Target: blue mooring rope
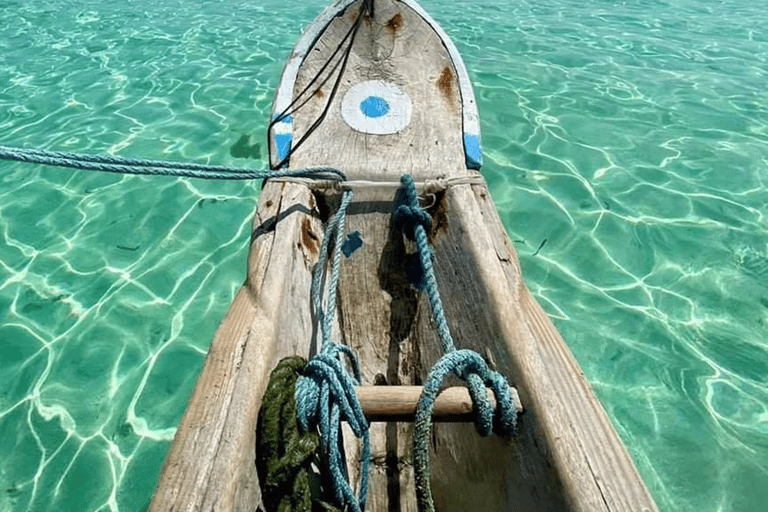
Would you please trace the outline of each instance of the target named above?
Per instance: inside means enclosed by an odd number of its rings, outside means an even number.
[[[218,179],[237,180],[288,177],[310,177],[322,179],[345,180],[345,175],[336,169],[325,167],[302,169],[257,170],[215,165],[174,162],[120,157],[112,155],[98,155],[16,148],[0,145],[0,159],[87,170],[125,174],[173,176],[206,179]]]
[[[354,512],[362,512],[365,508],[368,486],[370,459],[370,445],[368,424],[358,400],[355,388],[361,381],[357,360],[352,348],[333,342],[333,325],[335,317],[342,245],[344,238],[346,211],[353,193],[347,190],[343,195],[340,207],[327,226],[319,258],[314,270],[312,288],[312,298],[314,310],[321,328],[322,343],[320,351],[309,362],[304,370],[304,375],[297,380],[295,393],[298,422],[305,431],[315,427],[320,430],[321,449],[326,458],[335,496],[342,508],[348,507]],[[357,498],[348,480],[342,434],[340,428],[341,421],[346,421],[356,436],[363,439],[360,489]],[[322,303],[322,284],[331,238],[333,243],[330,279],[325,309]],[[340,358],[341,354],[346,357],[352,369],[353,376],[346,370]]]
[[[445,354],[431,369],[423,385],[423,389],[417,406],[414,433],[414,460],[415,482],[418,507],[421,512],[434,512],[435,508],[431,490],[430,477],[429,442],[432,423],[432,407],[446,377],[452,373],[466,382],[476,411],[475,424],[477,431],[485,437],[493,431],[500,435],[511,435],[515,432],[517,416],[517,405],[506,380],[500,373],[490,370],[481,356],[472,350],[456,350],[449,330],[440,298],[432,262],[433,253],[428,243],[427,232],[431,224],[430,216],[419,205],[417,191],[412,177],[407,174],[400,178],[405,190],[407,204],[397,207],[396,220],[404,229],[406,236],[415,240],[421,266],[420,286],[426,291],[436,326]],[[497,412],[495,416],[485,387],[489,387],[493,390],[497,403]]]

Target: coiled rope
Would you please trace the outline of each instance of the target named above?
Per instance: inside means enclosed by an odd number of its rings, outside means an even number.
[[[306,364],[306,360],[299,356],[289,356],[280,361],[271,373],[267,389],[263,397],[260,411],[257,431],[258,457],[256,461],[262,492],[262,499],[266,512],[309,511],[320,509],[329,512],[341,512],[339,509],[327,503],[321,491],[313,493],[313,479],[324,480],[311,468],[319,454],[320,440],[317,432],[299,432],[296,416],[296,403],[294,397],[296,381]]]
[[[412,176],[406,174],[400,178],[404,187],[406,203],[396,209],[395,220],[403,229],[405,235],[416,242],[420,266],[420,274],[416,280],[417,287],[426,291],[439,337],[445,354],[433,366],[424,382],[416,412],[414,434],[414,464],[417,504],[421,512],[434,512],[435,508],[431,490],[430,475],[429,442],[432,423],[432,407],[446,377],[452,373],[466,382],[476,411],[475,426],[480,435],[487,436],[493,431],[500,435],[512,435],[515,431],[518,406],[504,377],[497,372],[490,370],[481,356],[472,350],[456,350],[445,316],[438,290],[432,261],[433,252],[428,243],[427,232],[431,225],[431,219],[425,210],[419,206],[417,191]],[[493,390],[498,406],[496,415],[487,395],[486,386]]]

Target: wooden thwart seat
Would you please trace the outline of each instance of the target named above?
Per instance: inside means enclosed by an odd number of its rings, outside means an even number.
[[[367,420],[371,422],[413,422],[418,401],[422,390],[422,386],[358,386],[356,392],[360,403]],[[432,412],[432,420],[438,422],[471,422],[474,416],[472,399],[467,388],[459,386],[445,388],[438,396],[434,404]],[[487,389],[488,396],[495,412],[497,405],[492,391]],[[518,393],[514,388],[510,388],[515,403],[520,404]],[[523,411],[522,405],[517,407],[518,414]]]

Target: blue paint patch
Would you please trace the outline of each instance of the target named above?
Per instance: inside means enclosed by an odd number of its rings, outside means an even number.
[[[363,245],[363,242],[360,235],[359,231],[350,232],[343,244],[342,243],[341,249],[342,253],[348,258],[357,250]]]
[[[369,96],[360,103],[360,109],[366,117],[373,118],[381,117],[387,114],[390,108],[388,102],[383,98],[376,96]]]
[[[277,161],[279,162],[283,160],[289,153],[291,148],[292,142],[292,134],[288,133],[289,134],[275,134],[274,137],[275,145],[277,152]]]
[[[288,115],[284,117],[278,122],[281,123],[292,124],[293,119],[291,115]],[[279,117],[279,114],[274,114],[272,119],[273,121]]]
[[[472,169],[479,170],[482,166],[482,152],[480,138],[478,135],[464,133],[464,144],[466,165],[468,169]]]

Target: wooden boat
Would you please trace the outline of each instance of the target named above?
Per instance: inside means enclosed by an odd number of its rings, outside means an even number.
[[[418,385],[441,354],[426,299],[409,284],[402,266],[407,247],[392,225],[392,206],[400,175],[408,171],[428,194],[437,279],[456,345],[478,351],[517,387],[525,409],[517,437],[479,437],[470,423],[436,424],[432,441],[432,486],[439,511],[653,511],[657,509],[627,452],[565,343],[523,283],[517,255],[504,230],[481,174],[480,124],[466,68],[450,38],[414,0],[338,0],[318,16],[301,37],[286,65],[275,97],[270,144],[272,167],[303,168],[329,165],[345,172],[356,195],[347,215],[348,231],[358,231],[363,245],[342,262],[339,290],[338,327],[342,340],[357,352],[365,384]],[[311,356],[318,347],[310,304],[311,272],[317,261],[324,224],[338,204],[339,189],[310,181],[288,179],[265,182],[254,222],[247,277],[212,342],[207,359],[164,466],[150,511],[253,511],[262,503],[256,467],[255,424],[270,371],[286,355]],[[416,511],[410,457],[412,424],[391,422],[371,424],[372,464],[368,511]],[[360,453],[348,451],[351,469]]]

